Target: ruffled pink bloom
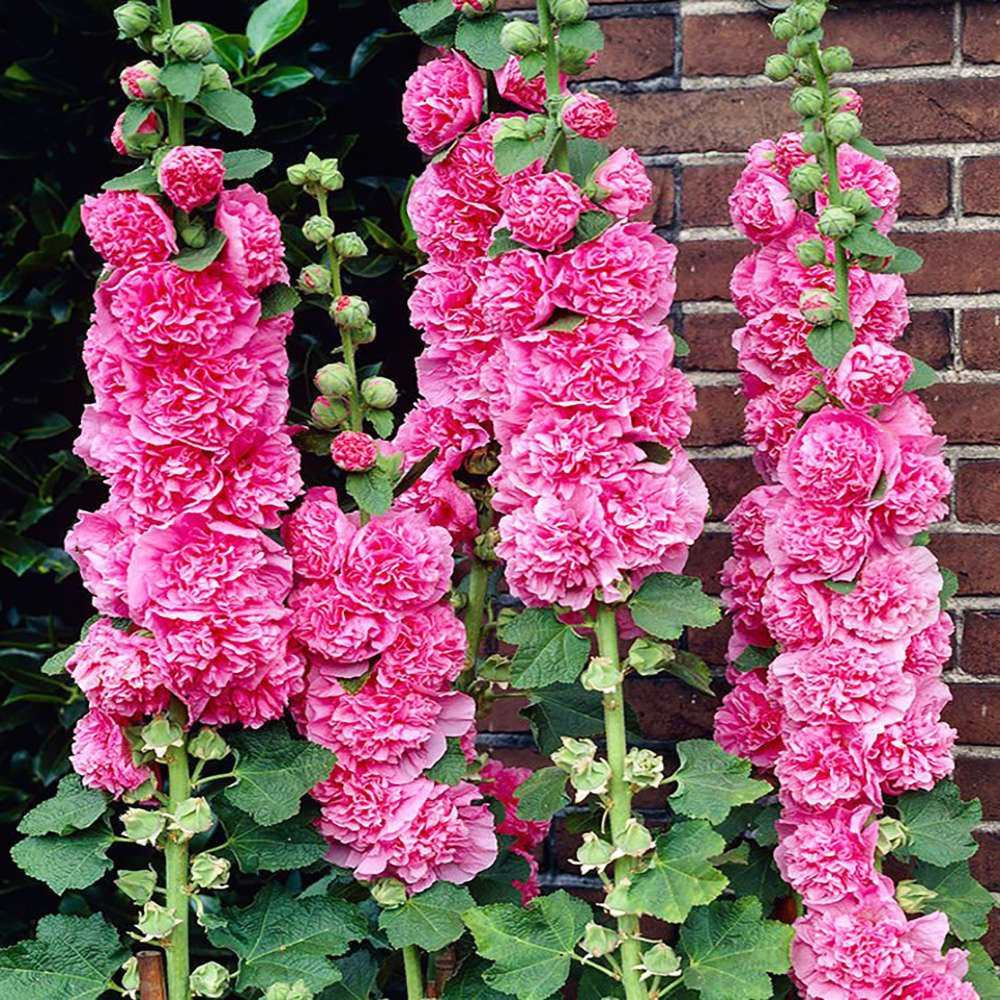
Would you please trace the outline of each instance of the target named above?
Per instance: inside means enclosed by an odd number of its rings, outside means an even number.
[[[459,468],[466,456],[488,443],[489,436],[481,424],[454,412],[450,408],[433,406],[425,400],[419,400],[414,408],[408,412],[397,432],[393,445],[402,450],[407,462],[415,462],[425,457],[435,447],[440,449],[433,466],[442,472],[452,473]]]
[[[116,151],[123,156],[129,155],[124,138],[124,122],[125,114],[123,111],[114,122],[109,138]],[[136,130],[137,135],[159,133],[163,130],[160,116],[152,109]]]
[[[910,320],[904,280],[900,275],[882,274],[865,274],[869,288],[864,296],[856,296],[852,291],[852,321],[855,326],[859,342],[880,342],[889,343],[901,336]]]
[[[553,313],[549,297],[549,284],[542,255],[526,249],[514,249],[488,262],[476,286],[475,303],[488,329],[500,337],[517,337],[530,335]]]
[[[918,978],[902,987],[891,996],[891,1000],[979,1000],[979,995],[973,985],[962,981],[958,976],[941,973],[928,974],[922,971]]]
[[[478,70],[461,55],[453,51],[418,68],[407,80],[402,102],[403,120],[408,129],[408,139],[419,147],[422,152],[430,154],[456,138],[479,119],[482,108],[484,90]]]
[[[125,792],[135,790],[152,777],[152,772],[146,766],[138,766],[133,763],[132,750],[121,728],[110,716],[98,709],[93,708],[77,722],[74,732],[70,761],[86,787],[107,791],[117,798]]]
[[[120,505],[109,502],[95,512],[81,512],[76,523],[67,535],[63,546],[78,565],[85,586],[92,594],[95,607],[100,613],[112,616],[127,617],[129,613],[126,597],[128,564],[135,541],[135,527],[130,521],[129,512]]]
[[[86,196],[80,208],[81,221],[94,249],[110,266],[130,268],[143,263],[165,261],[178,250],[173,223],[155,199],[147,195],[131,191],[106,191],[94,197]]]
[[[617,117],[611,105],[604,99],[584,91],[577,93],[570,98],[564,107],[562,113],[563,123],[581,136],[592,139],[604,139],[611,133],[617,124]]]
[[[802,413],[795,407],[815,388],[816,382],[811,373],[803,372],[783,378],[775,387],[758,393],[748,400],[745,410],[745,440],[755,448],[754,465],[766,479],[774,479],[781,453],[798,428]]]
[[[643,212],[652,200],[653,188],[652,182],[634,149],[622,147],[615,150],[595,171],[593,178],[599,190],[605,192],[604,198],[598,198],[601,209],[623,218],[630,219]]]
[[[291,556],[295,577],[316,580],[328,578],[342,570],[350,542],[357,529],[356,525],[341,511],[336,490],[330,487],[314,487],[308,491],[299,507],[282,522],[282,538]]]
[[[676,447],[691,431],[691,414],[695,408],[696,400],[694,388],[688,378],[677,368],[667,367],[658,378],[645,379],[641,384],[638,402],[632,413],[633,439],[640,441],[653,441],[669,449]]]
[[[754,765],[763,768],[772,768],[783,746],[781,735],[781,711],[768,696],[766,683],[759,672],[740,673],[715,714],[714,723],[714,738],[725,752],[749,759]]]
[[[501,222],[508,227],[514,240],[536,249],[552,251],[567,241],[572,234],[581,214],[590,205],[569,174],[558,171],[525,175],[512,179],[505,187],[501,200],[504,216]]]
[[[171,148],[160,162],[158,170],[159,183],[167,197],[183,211],[188,212],[213,200],[222,190],[225,168],[223,162],[223,151],[194,145]]]
[[[877,340],[870,344],[860,344],[850,349],[834,373],[829,388],[840,401],[855,409],[866,410],[874,406],[883,406],[893,403],[899,396],[913,372],[913,360],[906,354]]]
[[[952,484],[952,475],[941,453],[942,438],[907,438],[901,442],[899,471],[893,483],[876,512],[876,524],[884,536],[906,545],[919,532],[947,516],[949,496]]]
[[[460,546],[470,543],[479,532],[476,505],[468,493],[458,487],[449,474],[442,474],[433,479],[423,476],[396,501],[395,508],[400,511],[411,511],[423,517],[429,524],[444,528],[451,536],[455,544]]]
[[[416,232],[418,247],[430,256],[436,266],[464,265],[483,255],[492,241],[492,231],[502,215],[497,204],[467,201],[443,182],[439,172],[433,169],[438,164],[431,164],[414,182],[407,204],[407,213]]]
[[[280,221],[269,208],[267,198],[248,184],[242,184],[236,188],[220,192],[215,221],[217,227],[227,238],[221,257],[222,262],[244,284],[248,291],[255,294],[271,284],[288,281],[288,272],[284,262],[284,247],[282,242]]]
[[[740,555],[763,555],[765,526],[767,522],[766,510],[774,498],[783,492],[779,486],[758,486],[741,499],[725,519],[732,529],[733,552]]]
[[[829,597],[831,593],[822,583],[798,584],[784,573],[774,573],[767,580],[761,602],[761,615],[771,636],[787,650],[819,644],[829,632]]]
[[[907,647],[905,669],[916,677],[936,676],[940,673],[943,666],[950,660],[952,653],[951,641],[955,628],[951,618],[946,612],[942,611],[935,622],[912,637]]]
[[[363,471],[373,467],[378,456],[378,448],[375,440],[366,433],[354,431],[345,431],[340,433],[332,440],[330,448],[331,458],[336,465],[347,471]]]
[[[461,672],[465,664],[466,640],[464,625],[447,603],[441,602],[423,611],[416,612],[402,620],[396,637],[380,656],[375,674],[375,684],[400,691],[408,688],[421,693],[439,693],[447,691]]]
[[[814,363],[806,341],[813,327],[805,321],[797,305],[780,304],[751,318],[746,325],[733,333],[732,343],[739,356],[741,368],[771,385],[779,384],[782,378],[813,368]]]
[[[531,80],[526,80],[521,70],[520,57],[512,55],[505,65],[495,73],[497,88],[501,97],[529,111],[539,112],[544,110],[546,98],[546,86],[544,75],[540,73]],[[560,73],[560,87],[565,92],[566,75]]]
[[[752,645],[770,645],[770,637],[762,616],[762,600],[766,584],[772,572],[772,566],[767,558],[757,555],[734,554],[727,559],[722,570],[721,577],[723,602],[732,613],[734,625],[738,627],[740,637]]]
[[[761,244],[783,236],[794,224],[798,211],[795,201],[791,198],[787,185],[771,172],[746,167],[728,199],[730,214],[736,229],[744,236],[756,243]]]
[[[841,87],[837,89],[836,96],[845,102],[840,107],[840,111],[851,112],[860,115],[863,107],[863,100],[861,96],[854,88],[846,87]]]
[[[897,219],[900,191],[900,180],[888,163],[876,159],[856,149],[848,143],[844,143],[836,150],[840,185],[842,190],[860,189],[869,195],[874,207],[882,210],[883,214],[873,225],[883,233],[888,233]],[[826,197],[820,191],[817,195],[817,211],[822,211],[826,204]]]

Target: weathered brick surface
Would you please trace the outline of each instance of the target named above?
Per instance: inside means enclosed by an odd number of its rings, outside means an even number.
[[[959,581],[959,595],[992,595],[1000,592],[1000,536],[981,534],[955,534],[939,532],[933,535],[931,547],[941,564],[947,567],[957,574]]]
[[[962,40],[962,48],[965,59],[975,63],[1000,62],[1000,7],[992,0],[976,0],[972,2],[964,2],[964,22]]]
[[[975,369],[1000,369],[1000,309],[969,309],[962,312],[961,333],[961,348],[963,360],[967,367]]]
[[[952,324],[951,313],[946,310],[933,310],[925,312],[912,312],[910,324],[902,336],[896,343],[901,348],[935,368],[944,368],[951,362],[951,340]]]
[[[721,519],[726,517],[741,498],[762,482],[749,458],[717,458],[696,461],[695,465],[705,481],[708,488],[711,505],[711,519]]]
[[[1000,157],[993,156],[967,160],[964,164],[962,178],[962,209],[967,213],[993,215],[1000,215]]]
[[[599,79],[636,80],[650,77],[667,76],[673,73],[675,56],[673,19],[665,17],[613,17],[600,21],[605,37],[605,46],[596,64],[581,79]]]
[[[953,444],[990,444],[996,439],[996,416],[1000,409],[1000,385],[976,383],[941,383],[923,391],[922,396],[935,417],[937,433],[947,435]]]
[[[729,278],[736,263],[751,250],[751,246],[743,240],[717,241],[694,240],[680,243],[677,263],[678,301],[717,299],[728,297]]]
[[[907,287],[912,294],[935,294],[980,293],[1000,291],[1000,270],[994,265],[1000,254],[1000,230],[995,231],[954,233],[942,231],[930,233],[901,234],[898,238],[900,243],[913,249],[924,257],[924,268],[907,277]]]
[[[971,460],[959,462],[956,486],[956,511],[959,519],[966,522],[983,523],[1000,522],[1000,460]]]
[[[692,314],[684,317],[680,332],[690,348],[690,355],[684,360],[688,371],[706,371],[729,372],[736,370],[737,357],[731,343],[732,333],[743,323],[740,314],[733,312],[717,314]]]
[[[743,427],[743,408],[742,399],[732,386],[704,386],[697,389],[698,404],[693,416],[691,434],[687,440],[690,445],[719,445],[740,443]]]
[[[960,663],[962,670],[970,674],[983,675],[1000,674],[1000,612],[989,612],[979,611],[966,613],[964,620],[964,633],[961,651]]]
[[[1000,745],[1000,684],[966,683],[952,683],[951,688],[953,699],[943,712],[944,719],[957,729],[959,742],[978,745]]]

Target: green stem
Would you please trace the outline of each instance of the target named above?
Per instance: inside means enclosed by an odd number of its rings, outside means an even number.
[[[613,843],[618,841],[632,816],[632,791],[624,776],[627,747],[623,685],[619,681],[614,691],[604,695],[604,716],[607,759],[611,774],[609,785],[611,834]],[[618,928],[623,940],[621,946],[622,977],[626,1000],[647,1000],[648,994],[641,981],[638,969],[641,959],[638,918],[633,915],[624,915],[618,918]],[[600,602],[597,607],[596,632],[599,655],[611,661],[616,668],[620,666],[617,623],[614,609]],[[630,859],[625,857],[615,860],[614,879],[617,884],[630,877]]]
[[[180,922],[172,930],[165,949],[169,1000],[190,1000],[189,900],[188,887],[189,859],[189,841],[181,836],[169,835],[165,847],[166,887],[166,905]],[[168,757],[168,810],[173,813],[179,804],[191,796],[189,761],[186,747],[187,733],[181,746],[171,748]],[[183,726],[186,721],[184,708],[176,702],[171,708],[171,716]]]
[[[166,104],[168,131],[168,140],[171,146],[179,146],[185,144],[185,107],[183,102],[173,97],[167,97]],[[169,32],[174,26],[171,0],[158,0],[160,27],[161,32]],[[165,57],[167,62],[172,61],[169,52]]]
[[[544,75],[546,86],[548,114],[551,120],[550,127],[557,130],[557,137],[551,156],[552,163],[555,169],[569,173],[569,160],[566,134],[559,117],[559,110],[562,104],[558,52],[548,0],[536,0],[539,30],[544,41],[545,49],[545,62]]]
[[[406,982],[407,1000],[424,1000],[425,994],[424,983],[419,954],[415,946],[409,945],[402,949]]]
[[[469,574],[469,586],[468,601],[465,612],[464,622],[467,640],[466,647],[466,670],[474,671],[482,635],[485,605],[489,572],[489,567],[478,559],[473,558]]]

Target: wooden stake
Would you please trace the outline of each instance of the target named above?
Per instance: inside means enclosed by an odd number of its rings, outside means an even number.
[[[157,950],[145,950],[137,953],[137,957],[140,985],[140,1000],[167,1000],[163,956],[162,952]]]

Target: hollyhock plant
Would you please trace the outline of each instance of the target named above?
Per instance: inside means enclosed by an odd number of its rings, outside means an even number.
[[[604,210],[621,217],[631,219],[643,212],[651,202],[653,193],[652,182],[635,151],[627,147],[619,147],[594,171],[594,182],[598,189],[598,200]]]
[[[565,125],[581,136],[592,139],[603,139],[608,137],[617,125],[617,116],[606,100],[583,90],[573,95],[564,106],[562,113],[562,120]]]
[[[223,150],[191,145],[174,147],[161,159],[158,171],[159,182],[166,196],[178,207],[186,212],[209,203],[222,191],[225,169],[223,163]]]
[[[163,262],[176,253],[178,249],[174,227],[171,219],[155,199],[147,195],[129,191],[106,191],[96,196],[86,196],[80,209],[81,222],[95,250],[113,267],[131,268],[146,262]]]
[[[408,130],[408,139],[429,155],[456,138],[478,120],[481,112],[484,92],[482,81],[477,69],[457,52],[451,52],[420,67],[407,81],[403,99],[403,120]]]

